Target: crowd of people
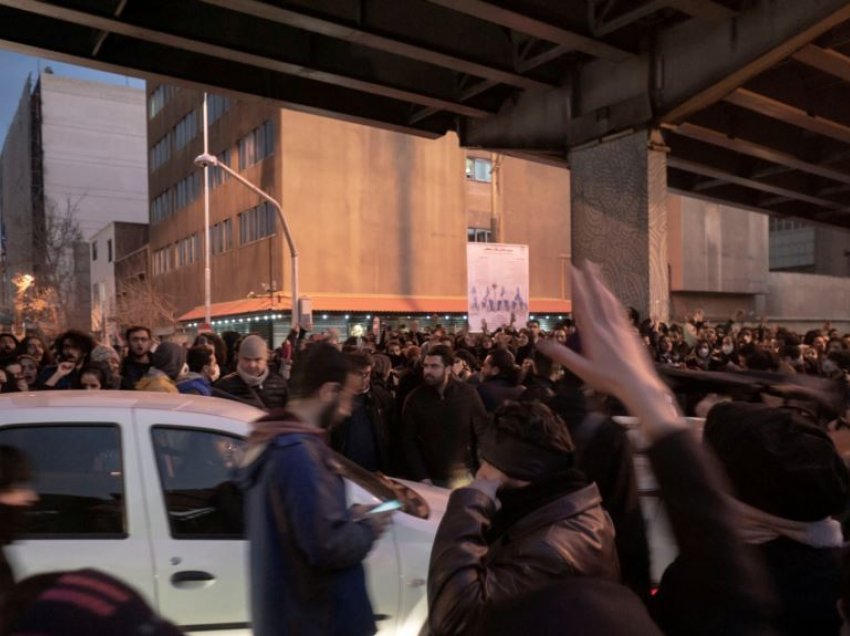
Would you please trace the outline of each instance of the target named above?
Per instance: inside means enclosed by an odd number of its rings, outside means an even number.
[[[567,318],[546,334],[536,321],[475,334],[412,324],[342,339],[334,330],[315,335],[298,328],[274,351],[260,335],[200,333],[191,343],[155,342],[150,329],[139,325],[126,330],[122,352],[73,329],[49,342],[38,334],[0,334],[0,393],[67,389],[156,391],[221,397],[251,404],[268,413],[256,422],[238,481],[245,492],[253,627],[256,634],[370,634],[376,632],[362,562],[393,516],[349,506],[332,450],[369,470],[452,489],[433,547],[428,578],[429,628],[431,634],[556,633],[611,634],[839,634],[850,600],[850,579],[842,567],[843,529],[850,501],[850,475],[826,428],[783,406],[717,399],[708,413],[702,448],[681,416],[688,407],[662,379],[664,368],[818,376],[847,396],[850,339],[827,326],[801,335],[782,328],[746,325],[741,315],[710,325],[698,311],[680,325],[643,320],[617,303],[593,269],[575,272],[576,323]],[[658,582],[650,577],[651,554],[634,471],[633,450],[627,431],[610,417],[614,407],[638,417],[648,445],[646,451],[670,518],[680,553]],[[103,573],[86,572],[40,580],[30,604],[77,577],[97,580]],[[0,484],[0,512],[15,511],[33,500],[6,501],[18,478]],[[24,459],[16,458],[18,472],[25,475]]]

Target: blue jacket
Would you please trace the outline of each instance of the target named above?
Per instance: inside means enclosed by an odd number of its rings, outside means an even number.
[[[188,394],[208,396],[212,396],[212,389],[211,384],[206,378],[199,374],[195,373],[190,373],[182,378],[178,379],[177,386],[179,393],[184,394]]]
[[[369,521],[353,522],[346,501],[344,483],[333,454],[318,431],[308,432],[304,424],[292,422],[293,431],[280,433],[265,446],[255,447],[250,453],[238,479],[246,494],[246,524],[249,541],[250,583],[253,632],[256,636],[371,635],[376,631],[372,608],[368,597],[362,560],[366,557],[377,537]]]

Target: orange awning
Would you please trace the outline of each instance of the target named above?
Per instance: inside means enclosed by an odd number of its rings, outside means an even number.
[[[406,314],[467,313],[467,297],[447,297],[415,296],[411,297],[372,295],[350,295],[310,295],[313,312],[392,313]],[[249,298],[211,304],[211,318],[218,318],[250,313],[289,311],[291,306],[289,297],[276,297],[274,302],[266,296],[262,298]],[[545,313],[556,314],[571,312],[571,301],[564,299],[532,298],[530,302],[530,313],[535,314]],[[200,305],[180,316],[178,320],[182,322],[204,320],[204,306]]]

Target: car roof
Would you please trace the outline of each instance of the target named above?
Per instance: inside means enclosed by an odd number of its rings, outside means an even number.
[[[205,396],[147,391],[130,391],[108,390],[95,391],[75,390],[54,390],[48,391],[4,394],[0,396],[0,410],[15,408],[77,407],[94,408],[124,408],[174,411],[221,417],[248,422],[252,422],[265,414],[262,410],[237,401]]]

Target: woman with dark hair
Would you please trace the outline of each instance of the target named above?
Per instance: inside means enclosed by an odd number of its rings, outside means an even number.
[[[222,374],[221,367],[226,366],[228,358],[228,347],[222,337],[217,334],[210,332],[198,333],[198,335],[193,342],[192,346],[207,346],[213,349],[215,356],[215,367],[219,370],[210,377],[210,382],[215,382]]]
[[[99,363],[91,362],[82,369],[80,375],[80,387],[84,390],[104,390],[112,388],[113,383],[110,379],[111,374],[105,366]]]
[[[22,342],[22,353],[32,356],[36,361],[40,369],[54,364],[54,358],[44,338],[37,335],[28,335]]]
[[[21,530],[23,509],[34,504],[38,500],[38,496],[30,484],[31,478],[30,462],[25,454],[17,448],[6,445],[0,445],[0,604],[14,583],[14,576],[11,566],[8,562],[2,547],[13,542]]]

